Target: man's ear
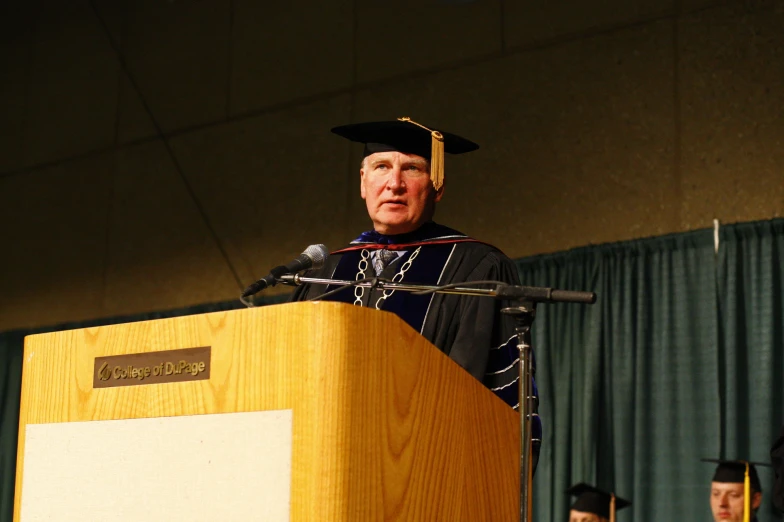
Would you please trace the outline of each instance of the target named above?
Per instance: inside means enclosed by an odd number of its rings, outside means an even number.
[[[442,199],[445,188],[445,185],[442,184],[441,188],[437,190],[435,195],[434,202],[438,202]]]
[[[759,508],[761,504],[762,494],[761,492],[754,492],[752,495],[751,509],[755,510]]]
[[[364,177],[365,175],[364,168],[360,168],[360,190],[362,199],[366,199],[366,192],[364,182]]]

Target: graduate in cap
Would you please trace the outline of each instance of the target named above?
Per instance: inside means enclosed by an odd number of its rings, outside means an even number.
[[[395,120],[353,124],[333,128],[332,133],[365,146],[359,172],[360,191],[373,227],[330,255],[324,267],[306,275],[341,280],[354,280],[376,276],[401,282],[434,285],[483,280],[493,280],[519,284],[516,266],[497,248],[433,221],[436,205],[445,194],[445,155],[458,155],[478,150],[477,144],[460,136],[404,118]],[[517,408],[518,355],[513,319],[499,312],[504,304],[491,298],[440,294],[416,295],[406,292],[386,292],[356,287],[339,292],[325,299],[370,307],[395,313],[512,407]],[[314,299],[336,287],[319,285],[302,285],[295,292],[294,300]],[[539,418],[534,418],[533,439],[542,440]],[[539,447],[535,441],[534,455]]]
[[[762,489],[755,465],[769,466],[768,464],[741,460],[707,459],[702,459],[703,462],[709,462],[717,464],[711,484],[710,505],[715,522],[752,522],[756,520],[756,513],[762,502]]]
[[[630,501],[617,497],[612,493],[604,491],[584,483],[580,483],[570,487],[566,492],[570,495],[577,497],[570,509],[569,522],[615,522],[616,518],[616,512],[631,505]]]

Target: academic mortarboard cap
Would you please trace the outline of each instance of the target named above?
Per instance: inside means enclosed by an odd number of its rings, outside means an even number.
[[[616,511],[627,507],[631,505],[630,501],[617,497],[612,493],[596,488],[585,483],[577,483],[565,491],[569,494],[577,497],[570,509],[582,512],[592,513],[605,518],[611,518],[613,499],[614,497],[614,507]]]
[[[332,132],[349,140],[365,144],[364,156],[379,152],[395,151],[422,156],[431,162],[431,179],[437,191],[443,185],[444,167],[444,152],[451,154],[460,154],[473,151],[479,148],[476,143],[454,134],[427,127],[405,117],[392,121],[382,121],[351,124],[332,128]]]
[[[713,459],[702,459],[700,461],[717,464],[712,481],[723,483],[745,483],[746,465],[748,464],[749,481],[752,489],[761,493],[761,485],[757,471],[755,466],[765,466],[770,467],[769,463],[756,462],[741,460]]]

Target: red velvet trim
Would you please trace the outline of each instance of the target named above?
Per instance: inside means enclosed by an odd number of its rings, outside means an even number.
[[[471,242],[484,244],[493,247],[490,244],[470,238],[461,238],[459,239],[455,239],[433,240],[402,244],[391,244],[387,245],[367,243],[354,245],[332,252],[331,255],[344,253],[357,250],[366,249],[376,250],[377,249],[400,250],[407,250],[411,248],[420,246],[459,243]]]

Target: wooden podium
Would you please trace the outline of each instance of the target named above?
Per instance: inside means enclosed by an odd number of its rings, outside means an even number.
[[[393,314],[337,303],[294,303],[258,308],[82,329],[27,337],[25,346],[14,521],[48,520],[40,503],[61,511],[88,500],[90,490],[106,488],[97,507],[90,508],[96,520],[178,520],[128,511],[128,505],[152,510],[155,495],[163,495],[165,505],[202,513],[216,508],[208,492],[223,488],[216,498],[225,499],[245,487],[262,495],[270,488],[283,488],[262,504],[285,503],[277,518],[254,509],[244,520],[338,521],[511,521],[519,518],[519,415]],[[201,419],[218,419],[217,427],[233,426],[234,419],[250,419],[250,412],[273,415],[267,428],[235,428],[212,439],[219,448],[205,447],[210,434],[200,435]],[[243,501],[234,499],[218,508],[241,514]],[[229,458],[230,462],[212,474],[218,460]],[[148,429],[160,429],[165,435],[148,436]],[[258,480],[255,474],[267,471],[273,476]],[[144,464],[156,450],[167,452]],[[266,458],[281,461],[267,469]],[[249,504],[257,495],[242,494]],[[184,513],[181,520],[201,519]]]

